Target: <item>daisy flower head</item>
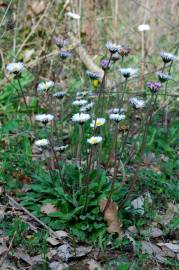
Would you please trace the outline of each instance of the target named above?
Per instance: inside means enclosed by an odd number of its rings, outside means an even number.
[[[138,26],[138,31],[142,32],[147,31],[151,30],[150,29],[150,25],[146,24],[142,24]]]
[[[69,147],[68,143],[67,145],[57,146],[54,147],[54,151],[62,153],[63,152]]]
[[[114,121],[118,123],[126,118],[127,117],[123,114],[115,113],[113,113],[109,115],[109,119]]]
[[[37,87],[37,90],[40,91],[47,91],[54,86],[54,82],[50,80],[48,81],[39,83]]]
[[[72,117],[72,121],[80,124],[83,124],[90,119],[90,115],[85,113],[77,113],[78,114],[74,114]]]
[[[56,46],[61,49],[62,48],[66,45],[67,45],[67,41],[62,38],[64,37],[53,37],[53,40]]]
[[[162,83],[172,79],[172,76],[170,75],[159,71],[159,72],[156,73],[156,75],[157,75],[160,82]]]
[[[118,52],[118,54],[122,56],[122,57],[127,56],[128,56],[131,51],[131,49],[127,47],[123,46],[122,45]]]
[[[120,109],[118,108],[112,108],[108,110],[109,115],[110,114],[114,114],[112,113],[116,114],[119,113]]]
[[[106,120],[105,118],[97,118],[95,121],[94,119],[90,125],[92,128],[99,127],[105,124]]]
[[[54,119],[54,116],[50,114],[39,114],[35,116],[35,120],[44,123],[42,124],[46,124]]]
[[[176,60],[176,56],[170,53],[166,52],[165,53],[164,51],[160,53],[160,55],[164,63],[168,63]]]
[[[53,97],[54,97],[58,99],[63,99],[66,94],[66,92],[64,91],[60,91],[55,93],[54,92]]]
[[[6,67],[7,71],[10,73],[17,75],[21,73],[24,69],[24,64],[21,62],[18,62],[14,63],[9,63]]]
[[[138,99],[134,97],[132,98],[130,98],[129,102],[130,102],[134,109],[141,109],[145,106],[145,102],[142,100]]]
[[[122,74],[125,79],[126,77],[126,79],[130,77],[134,77],[136,75],[137,71],[137,69],[129,68],[122,68],[119,70],[121,74]]]
[[[71,57],[72,55],[72,53],[68,51],[62,50],[60,50],[59,55],[61,59],[66,59]]]
[[[80,110],[80,112],[86,112],[91,110],[94,105],[94,102],[91,102],[87,104],[86,105],[81,107]]]
[[[87,142],[92,145],[95,145],[101,142],[102,142],[102,137],[100,136],[92,136],[91,138],[87,139]]]
[[[79,20],[80,19],[80,15],[77,14],[73,12],[67,12],[66,15],[73,19]]]
[[[118,61],[120,58],[119,54],[115,53],[116,54],[112,54],[111,60],[114,62]]]
[[[119,113],[120,114],[126,111],[124,110],[126,109],[120,108],[122,109],[116,108],[112,108],[108,110],[108,113],[111,114],[115,114]]]
[[[86,105],[88,102],[89,101],[82,99],[78,99],[80,100],[76,100],[71,103],[75,106],[80,106],[78,107]]]
[[[160,89],[161,87],[161,83],[160,82],[156,82],[150,81],[146,83],[146,86],[150,89],[152,93],[157,93]]]
[[[97,72],[92,72],[88,70],[87,69],[86,73],[89,78],[93,80],[97,80],[100,79],[100,74]]]
[[[109,60],[105,59],[101,60],[100,64],[102,69],[105,70],[109,69],[110,68],[110,64]]]
[[[117,52],[118,52],[121,47],[121,45],[116,45],[118,44],[112,43],[110,40],[106,45],[107,49],[109,50],[111,54],[113,54]]]
[[[88,95],[88,91],[82,90],[80,92],[79,90],[76,94],[76,98],[79,99],[84,97]]]
[[[48,146],[49,144],[49,140],[47,139],[39,139],[41,140],[36,140],[35,143],[36,146],[39,147],[44,147],[44,148]]]

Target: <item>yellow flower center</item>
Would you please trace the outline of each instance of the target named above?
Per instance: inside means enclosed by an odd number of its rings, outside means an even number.
[[[99,141],[95,138],[93,138],[92,141],[93,144],[95,144]]]
[[[99,83],[100,83],[99,80],[95,79],[94,81],[93,79],[93,85],[94,87],[98,87]]]

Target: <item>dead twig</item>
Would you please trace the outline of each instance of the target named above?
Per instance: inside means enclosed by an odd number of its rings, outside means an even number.
[[[16,205],[15,206],[22,210],[33,219],[48,231],[51,235],[60,240],[61,240],[63,239],[59,239],[59,238],[55,231],[53,231],[50,227],[45,224],[39,219],[31,213],[25,208],[21,205],[14,199],[11,196],[7,195],[6,195],[9,200],[9,201],[12,206]]]
[[[15,237],[17,233],[17,231],[15,231],[12,238],[10,243],[9,246],[9,247],[4,256],[0,262],[0,268],[2,266],[10,251],[12,247]]]

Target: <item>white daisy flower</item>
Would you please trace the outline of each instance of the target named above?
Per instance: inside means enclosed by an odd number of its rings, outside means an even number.
[[[109,114],[113,114],[120,113],[120,114],[126,111],[125,109],[121,108],[122,109],[116,108],[112,108],[109,110],[108,111]]]
[[[172,79],[172,76],[168,74],[161,72],[157,72],[156,74],[158,77],[160,82],[165,82]]]
[[[105,118],[97,118],[95,121],[94,119],[90,125],[92,128],[97,127],[99,127],[105,124],[106,120]]]
[[[90,102],[92,103],[89,103],[84,106],[83,105],[80,109],[80,112],[84,112],[88,111],[94,106],[94,102]]]
[[[129,100],[132,105],[135,109],[140,109],[144,107],[145,106],[145,102],[142,100],[138,99],[134,97],[133,98],[129,98],[131,99]]]
[[[81,90],[83,91],[79,91],[76,93],[76,97],[79,98],[83,97],[88,95],[89,92],[87,91]]]
[[[82,124],[89,120],[90,119],[90,115],[85,113],[78,113],[72,116],[72,121],[75,122]]]
[[[57,152],[63,152],[69,147],[68,143],[67,145],[58,146],[54,147],[54,150]]]
[[[160,55],[164,63],[168,63],[172,61],[175,61],[176,60],[176,56],[170,53],[166,52],[161,52]]]
[[[53,96],[54,97],[58,99],[63,99],[63,98],[66,94],[66,92],[64,91],[61,91],[54,93]]]
[[[92,136],[91,138],[87,139],[87,142],[91,144],[97,144],[101,142],[102,142],[103,138],[100,136]]]
[[[42,123],[46,124],[54,119],[54,116],[50,114],[39,114],[35,116],[35,120],[38,121],[42,122]]]
[[[95,145],[101,142],[102,141],[102,137],[100,136],[92,136],[91,138],[87,139],[87,142],[93,145]]]
[[[100,74],[97,72],[92,72],[88,70],[86,72],[87,76],[88,75],[90,79],[95,80],[100,78]]]
[[[146,24],[142,24],[138,26],[138,30],[141,32],[145,31],[149,31],[150,29],[150,25]]]
[[[136,75],[137,71],[137,69],[129,68],[122,68],[119,70],[122,75],[126,78],[133,77]]]
[[[18,62],[16,63],[9,63],[6,67],[7,71],[10,73],[18,74],[19,73],[23,71],[24,69],[24,64],[22,62]]]
[[[120,121],[125,119],[127,117],[123,114],[120,114],[114,113],[109,115],[110,120],[114,120],[116,122],[120,122]]]
[[[111,54],[113,54],[119,51],[121,47],[121,45],[116,45],[118,44],[112,43],[110,40],[106,45],[107,49],[109,50]]]
[[[66,51],[61,49],[59,53],[59,55],[62,59],[66,59],[72,56],[72,53],[70,51]]]
[[[46,91],[54,86],[54,82],[50,80],[49,81],[43,82],[38,84],[37,89],[38,91],[42,91],[46,90]]]
[[[80,100],[75,100],[72,104],[76,106],[83,106],[87,104],[89,102],[87,100],[79,99]]]
[[[49,145],[49,140],[47,139],[39,139],[41,140],[36,140],[35,143],[36,146],[40,147],[44,147],[48,145]]]
[[[66,13],[67,15],[68,16],[73,19],[79,20],[80,19],[80,15],[77,14],[72,12],[68,12]]]

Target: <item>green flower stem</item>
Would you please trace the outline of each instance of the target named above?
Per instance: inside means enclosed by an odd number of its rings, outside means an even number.
[[[79,165],[80,167],[81,165],[81,147],[83,135],[83,130],[82,125],[79,124],[79,139],[77,147],[77,152],[76,156],[77,162]]]
[[[19,77],[17,77],[17,80],[19,87],[18,91],[17,89],[18,94],[20,89],[20,92],[24,101],[24,102],[26,109],[27,113],[29,111],[29,107],[28,107],[24,93],[22,87]],[[32,126],[32,120],[30,115],[29,118]]]
[[[90,177],[91,168],[93,157],[93,146],[91,146],[90,152],[88,158],[88,162],[87,175],[85,179],[86,188],[85,201],[84,207],[84,211],[86,211],[88,200],[89,191]]]
[[[127,88],[127,84],[128,80],[126,77],[125,80],[123,87],[122,96],[118,104],[119,109],[121,106],[122,106],[125,94]]]

